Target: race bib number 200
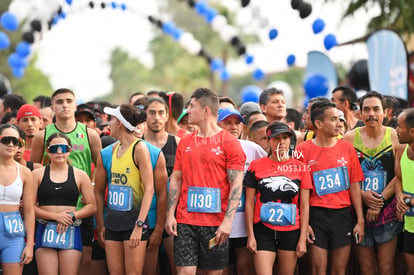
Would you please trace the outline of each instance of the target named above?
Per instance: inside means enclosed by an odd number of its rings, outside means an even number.
[[[128,211],[132,209],[132,187],[130,186],[125,186],[109,184],[108,195],[108,207],[113,210],[122,211]]]

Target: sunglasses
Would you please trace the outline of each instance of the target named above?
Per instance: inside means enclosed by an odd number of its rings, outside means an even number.
[[[48,152],[53,154],[58,153],[59,148],[61,153],[66,153],[70,152],[71,148],[72,147],[66,144],[53,144],[55,145],[50,145],[48,148]]]
[[[11,142],[13,145],[14,146],[23,147],[25,145],[24,140],[21,139],[13,136],[1,136],[0,139],[0,143],[4,145],[9,145]]]

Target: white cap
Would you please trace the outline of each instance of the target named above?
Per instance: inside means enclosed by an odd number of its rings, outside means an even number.
[[[115,108],[106,107],[102,110],[107,114],[116,117],[129,131],[134,132],[138,131],[139,130],[135,127],[137,126],[133,126],[125,119],[120,111],[120,107]]]

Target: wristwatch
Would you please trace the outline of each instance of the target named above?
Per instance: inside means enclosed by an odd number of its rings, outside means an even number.
[[[140,227],[144,227],[144,225],[145,225],[143,221],[139,220],[137,220],[136,223],[137,226]]]
[[[385,199],[382,193],[380,193],[379,196],[380,200],[381,198],[384,204],[385,203]]]
[[[76,218],[74,212],[68,212],[68,213],[72,218],[72,219],[73,224],[76,220]]]

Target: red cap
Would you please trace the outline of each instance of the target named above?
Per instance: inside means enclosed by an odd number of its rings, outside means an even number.
[[[41,120],[41,115],[38,109],[34,105],[28,104],[23,104],[19,109],[17,113],[17,117],[16,118],[18,122],[21,118],[28,116],[35,116],[40,118]]]

